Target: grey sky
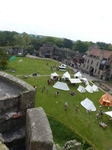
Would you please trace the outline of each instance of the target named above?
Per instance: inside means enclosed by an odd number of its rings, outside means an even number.
[[[63,38],[67,38],[73,40],[91,41],[95,42],[100,41],[98,42],[112,43],[112,20],[111,22],[112,11],[111,7],[112,5],[112,1],[110,0],[0,0],[0,30],[4,31],[7,30],[12,31],[16,31],[21,33],[23,32],[40,35],[51,36]]]

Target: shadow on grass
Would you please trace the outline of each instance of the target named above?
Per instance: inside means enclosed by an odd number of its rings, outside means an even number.
[[[53,136],[53,138],[56,145],[58,143],[62,148],[66,142],[72,140],[76,139],[75,140],[82,143],[82,149],[85,150],[90,147],[92,146],[85,141],[77,134],[65,125],[60,122],[53,117],[48,115],[48,117],[47,115],[50,124]]]

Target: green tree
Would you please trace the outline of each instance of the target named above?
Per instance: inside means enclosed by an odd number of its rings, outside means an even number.
[[[29,35],[27,33],[23,33],[23,42],[25,48],[26,46],[26,49],[29,45],[31,41]]]
[[[15,45],[20,46],[26,45],[24,43],[24,42],[23,38],[20,34],[16,34],[14,35]]]
[[[79,40],[75,41],[77,42],[74,42],[74,44],[72,48],[74,51],[78,51],[83,53],[87,51],[89,46],[91,43],[92,42],[83,42]]]
[[[8,65],[9,54],[8,56],[7,52],[6,54],[4,50],[0,48],[0,67],[4,68],[4,67]]]
[[[64,42],[64,47],[67,48],[72,49],[73,43],[73,41],[68,39],[64,38],[63,44]]]
[[[112,51],[112,44],[109,44],[108,49]]]

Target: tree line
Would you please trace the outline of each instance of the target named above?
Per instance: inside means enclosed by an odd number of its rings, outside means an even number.
[[[23,47],[29,52],[35,50],[37,50],[38,51],[43,44],[47,43],[55,45],[60,48],[68,48],[74,51],[78,51],[83,53],[87,51],[89,46],[93,44],[96,44],[100,49],[111,50],[112,50],[112,44],[109,44],[102,42],[93,43],[91,40],[90,42],[86,41],[85,42],[80,40],[74,41],[73,41],[69,39],[64,38],[60,38],[48,36],[42,36],[30,34],[25,33],[25,32],[20,34],[20,33],[13,31],[12,32],[8,31],[0,31],[0,47],[9,47],[16,46]]]

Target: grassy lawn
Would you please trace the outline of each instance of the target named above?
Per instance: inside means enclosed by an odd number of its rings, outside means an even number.
[[[112,135],[112,124],[109,120],[109,116],[108,116],[104,114],[103,117],[96,120],[96,115],[101,108],[103,112],[108,111],[107,107],[104,107],[100,108],[99,100],[104,93],[100,90],[96,93],[91,94],[87,92],[83,94],[79,93],[77,89],[79,85],[73,85],[69,83],[68,84],[70,91],[65,91],[59,90],[59,95],[57,96],[56,97],[54,93],[57,91],[52,85],[48,85],[47,80],[50,79],[50,74],[54,72],[58,73],[60,77],[62,76],[64,72],[56,71],[56,68],[52,72],[51,69],[51,65],[54,66],[59,65],[59,63],[54,61],[38,59],[24,58],[22,58],[16,57],[16,60],[9,63],[8,69],[6,70],[5,71],[19,78],[20,78],[33,86],[35,84],[37,88],[36,100],[35,107],[43,107],[47,115],[47,116],[51,117],[64,125],[67,127],[72,131],[77,134],[87,142],[94,147],[95,150],[107,150],[111,148],[112,148],[112,141],[111,143]],[[80,102],[86,98],[86,97],[93,101],[93,102],[97,109],[96,112],[88,113],[86,113],[86,109],[81,106]],[[107,125],[106,129],[100,128],[99,123],[102,119]],[[68,104],[68,109],[66,112],[64,109],[64,105],[67,100]],[[77,94],[75,96],[71,96],[68,92],[73,91]],[[26,73],[29,77],[27,79],[23,79],[22,76],[25,75]],[[36,72],[39,74],[35,77],[32,77],[31,75]],[[11,70],[11,68],[15,68],[17,72],[13,73]],[[45,90],[41,93],[42,88],[45,84]],[[76,112],[76,108],[77,104],[79,107],[77,114]],[[73,75],[70,69],[69,70],[70,75],[71,73],[71,77],[73,77]],[[22,59],[22,62],[19,62],[20,59]],[[49,89],[48,94],[47,92],[47,88]],[[48,62],[48,65],[45,63]],[[57,141],[59,140],[54,140]]]

